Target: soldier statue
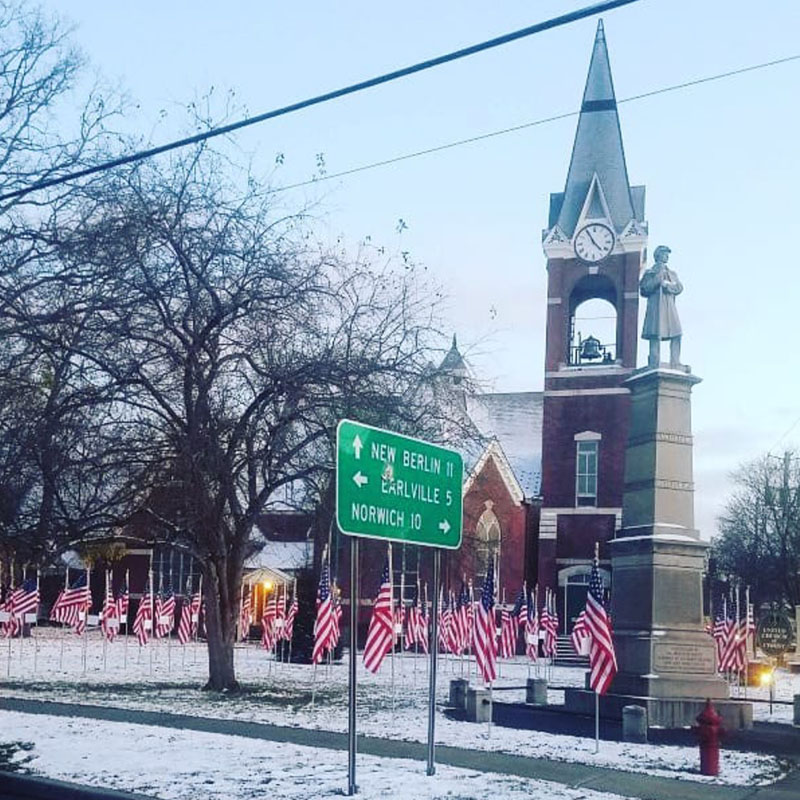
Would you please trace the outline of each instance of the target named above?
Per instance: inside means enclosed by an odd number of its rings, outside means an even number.
[[[648,299],[642,333],[642,338],[650,341],[648,365],[652,367],[658,367],[660,363],[660,344],[662,340],[670,340],[670,367],[679,369],[682,331],[676,307],[676,296],[683,291],[683,286],[676,273],[667,266],[671,248],[661,245],[654,250],[655,264],[644,272],[640,281],[640,295]]]

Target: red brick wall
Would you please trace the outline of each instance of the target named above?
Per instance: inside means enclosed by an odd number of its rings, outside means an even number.
[[[598,487],[597,505],[603,507],[621,507],[624,484],[624,461],[629,419],[630,399],[628,395],[582,395],[573,397],[545,396],[543,411],[543,449],[542,494],[544,507],[575,507],[576,433],[589,430],[600,433],[602,437],[599,444]]]

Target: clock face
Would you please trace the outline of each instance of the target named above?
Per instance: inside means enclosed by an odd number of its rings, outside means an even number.
[[[582,260],[591,263],[599,262],[610,254],[614,246],[615,239],[613,231],[607,226],[601,223],[590,223],[579,230],[574,239],[574,247],[576,255]]]

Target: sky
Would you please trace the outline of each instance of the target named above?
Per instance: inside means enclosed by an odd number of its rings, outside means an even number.
[[[793,0],[753,3],[740,0],[645,0],[603,15],[631,181],[646,186],[651,253],[662,242],[672,249],[670,264],[686,286],[678,305],[684,332],[682,358],[702,380],[693,395],[697,527],[709,538],[731,488],[730,474],[740,463],[800,442],[800,374],[796,369],[800,227],[797,197],[800,60],[635,101],[620,101],[657,89],[800,54],[800,4]],[[159,143],[183,131],[186,104],[211,94],[211,107],[219,110],[230,100],[247,113],[258,113],[533,24],[590,3],[586,0],[505,0],[500,4],[465,0],[314,3],[171,1],[46,0],[42,6],[74,24],[74,39],[99,74],[124,89],[135,103],[124,124]],[[572,117],[285,192],[285,204],[313,204],[321,232],[353,249],[367,236],[394,252],[407,251],[446,292],[445,327],[455,332],[477,379],[490,391],[541,390],[543,380],[546,273],[541,241],[550,193],[563,190],[576,123]],[[579,109],[597,19],[589,19],[241,132],[235,142],[276,185],[289,186],[317,176],[320,155],[329,174]],[[641,342],[639,364],[647,356]]]

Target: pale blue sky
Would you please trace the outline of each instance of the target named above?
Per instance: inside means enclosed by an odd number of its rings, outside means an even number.
[[[694,414],[697,524],[708,537],[728,487],[727,475],[739,462],[768,451],[800,416],[797,307],[800,261],[798,125],[800,61],[620,106],[630,181],[646,185],[651,248],[665,242],[686,288],[679,307],[685,332],[683,357],[704,380],[695,390]],[[141,105],[127,124],[161,141],[175,133],[183,118],[178,107],[215,86],[215,96],[234,88],[237,101],[256,113],[531,24],[586,4],[581,0],[506,2],[258,2],[51,0],[43,4],[76,23],[75,39],[103,76],[120,82]],[[542,389],[546,273],[540,243],[550,192],[563,189],[576,122],[571,118],[297,191],[286,202],[320,200],[321,223],[331,237],[341,234],[353,248],[366,234],[392,248],[406,249],[423,262],[448,295],[447,325],[457,331],[477,376],[495,391]],[[578,108],[597,21],[590,19],[241,133],[237,140],[268,172],[277,152],[286,154],[276,179],[286,184],[310,178],[319,152],[332,172]],[[646,0],[604,16],[618,99],[721,72],[800,53],[800,4],[793,0]],[[779,445],[800,440],[800,423]],[[409,224],[401,237],[394,231],[399,217]]]

